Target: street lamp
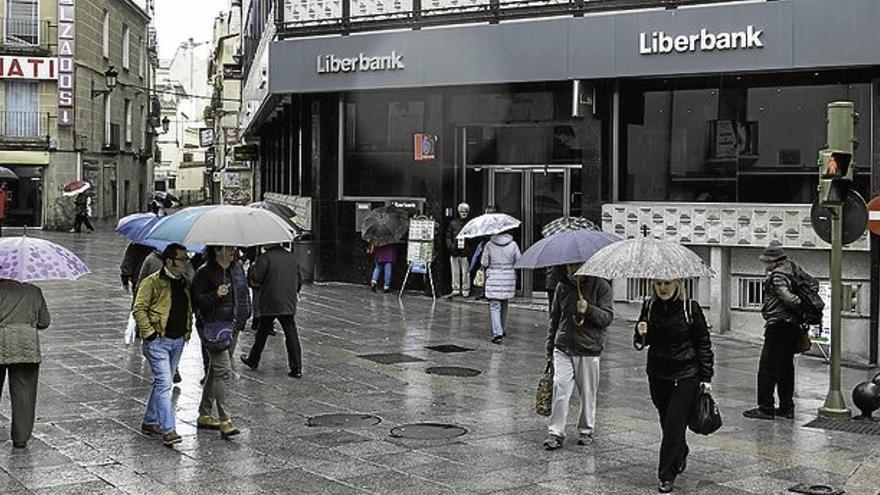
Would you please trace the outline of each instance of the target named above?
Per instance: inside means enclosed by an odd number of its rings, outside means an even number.
[[[167,133],[169,130],[170,124],[170,120],[166,115],[161,121],[161,125],[163,132],[163,133]]]
[[[100,95],[104,95],[108,94],[113,91],[118,84],[118,73],[112,65],[104,72],[105,82],[107,89],[94,89],[94,81],[92,81],[91,97],[94,98]]]

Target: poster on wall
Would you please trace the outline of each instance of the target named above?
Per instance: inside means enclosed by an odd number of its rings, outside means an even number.
[[[414,136],[414,159],[417,161],[431,160],[435,159],[436,151],[436,146],[438,138],[437,135],[426,133],[416,133]]]

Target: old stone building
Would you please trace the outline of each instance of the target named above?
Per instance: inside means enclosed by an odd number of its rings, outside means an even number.
[[[3,103],[0,113],[0,164],[13,170],[19,178],[5,184],[10,193],[7,224],[41,226],[53,229],[70,228],[73,200],[62,196],[62,186],[78,178],[90,182],[95,195],[92,210],[93,220],[112,220],[143,208],[150,190],[153,149],[150,110],[151,87],[155,69],[155,36],[150,33],[149,2],[142,7],[130,0],[6,0],[0,3],[0,16],[3,20],[0,39],[0,53],[7,68],[22,68],[6,71],[0,78],[0,97]]]

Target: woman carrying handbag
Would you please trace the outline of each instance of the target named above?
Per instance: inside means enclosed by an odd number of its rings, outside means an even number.
[[[644,302],[634,335],[634,346],[638,351],[648,347],[647,370],[652,401],[658,411],[662,433],[658,470],[659,483],[658,488],[659,493],[669,493],[673,491],[676,477],[685,470],[689,450],[686,440],[686,431],[689,419],[700,391],[710,391],[714,365],[714,356],[707,324],[699,303],[688,299],[679,280],[651,280],[652,296]]]

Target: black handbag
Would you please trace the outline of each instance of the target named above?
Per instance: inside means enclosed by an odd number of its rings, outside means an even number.
[[[708,435],[718,430],[722,425],[722,418],[716,403],[709,392],[701,391],[698,394],[688,421],[688,426],[690,430],[697,434]]]
[[[205,322],[203,330],[203,344],[206,349],[213,351],[225,351],[231,347],[234,328],[234,323],[221,321],[214,322]]]

